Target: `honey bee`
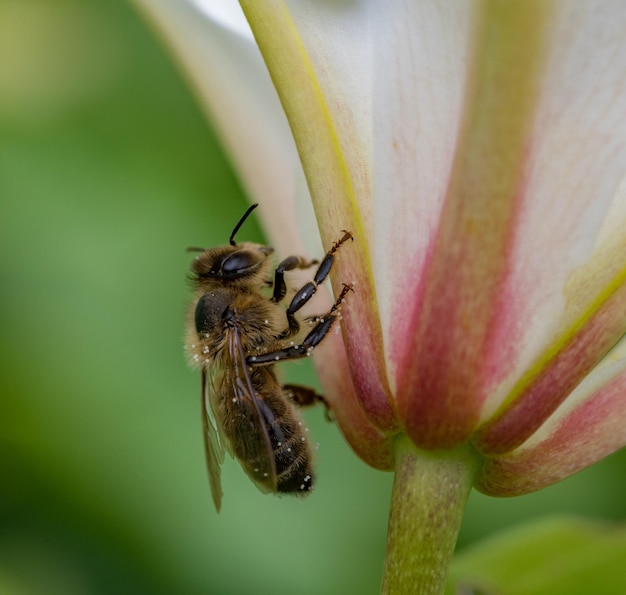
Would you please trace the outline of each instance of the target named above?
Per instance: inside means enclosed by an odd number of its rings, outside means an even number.
[[[192,365],[201,369],[201,403],[206,458],[213,501],[219,513],[222,498],[221,471],[225,449],[237,460],[261,492],[307,494],[314,485],[311,449],[306,430],[294,405],[309,405],[324,399],[313,390],[293,383],[281,385],[275,373],[275,363],[306,357],[320,344],[340,315],[340,306],[352,287],[346,284],[331,309],[321,316],[299,320],[298,314],[330,272],[338,249],[353,236],[347,231],[335,242],[319,264],[312,280],[295,293],[286,309],[281,303],[287,292],[285,272],[312,267],[318,262],[297,256],[288,256],[272,271],[272,247],[254,243],[236,243],[234,237],[257,204],[248,209],[232,231],[228,245],[208,249],[188,248],[201,253],[192,261],[191,274],[194,297],[188,312],[186,347]],[[305,334],[300,326],[309,322],[309,332]]]

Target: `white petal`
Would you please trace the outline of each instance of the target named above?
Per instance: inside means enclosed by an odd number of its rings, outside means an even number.
[[[260,203],[259,212],[267,232],[279,254],[304,253],[309,249],[315,254],[321,254],[320,243],[301,166],[287,121],[262,58],[238,3],[231,0],[212,2],[208,0],[135,0],[154,22],[178,60],[196,92],[199,101],[217,130],[251,199]],[[307,238],[304,247],[302,236]]]
[[[555,3],[547,59],[537,102],[536,113],[528,147],[528,161],[524,165],[523,198],[510,259],[511,266],[502,292],[509,322],[494,329],[491,363],[501,362],[501,347],[515,339],[519,350],[503,368],[508,374],[508,379],[488,404],[485,414],[498,405],[511,385],[551,341],[562,326],[568,305],[565,289],[569,276],[590,258],[614,203],[620,202],[618,189],[626,171],[626,6],[618,0],[611,2],[574,2]],[[589,300],[596,298],[590,291]]]
[[[386,345],[399,339],[391,336],[394,318],[408,316],[416,300],[423,278],[421,274],[427,262],[448,187],[460,127],[468,73],[468,56],[472,30],[473,2],[375,2],[371,19],[375,26],[372,100],[374,145],[372,159],[373,230],[372,241],[374,275],[379,295],[380,311]]]

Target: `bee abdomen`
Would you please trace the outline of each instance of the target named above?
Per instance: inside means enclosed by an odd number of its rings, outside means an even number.
[[[313,486],[313,477],[311,461],[311,455],[308,443],[305,442],[305,435],[300,436],[296,435],[289,440],[274,451],[277,475],[277,491],[286,493],[295,492],[307,492],[311,490]]]
[[[274,410],[275,418],[267,427],[274,455],[277,479],[277,491],[284,493],[309,492],[313,486],[312,457],[305,429],[292,405],[286,402],[277,400],[272,409],[278,409],[279,411]]]

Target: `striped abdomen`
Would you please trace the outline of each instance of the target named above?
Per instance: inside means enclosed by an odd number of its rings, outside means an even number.
[[[308,433],[294,405],[286,397],[271,368],[265,367],[254,369],[250,378],[257,395],[257,403],[269,441],[269,449],[264,435],[259,435],[256,425],[241,419],[237,420],[232,418],[224,424],[224,428],[235,455],[247,473],[262,490],[286,493],[305,493],[311,490],[313,485],[312,456],[308,439]],[[273,457],[276,475],[276,486],[271,478],[262,471],[268,457]],[[247,431],[246,437],[242,440],[242,434]]]

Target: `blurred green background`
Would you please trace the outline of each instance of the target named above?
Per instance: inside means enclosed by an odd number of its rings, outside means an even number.
[[[381,574],[392,476],[371,470],[352,454],[334,425],[325,422],[322,411],[307,412],[307,422],[319,444],[317,491],[306,500],[261,496],[236,463],[228,460],[224,469],[225,504],[219,517],[213,509],[204,464],[199,409],[199,377],[186,367],[182,353],[183,317],[188,295],[185,277],[190,259],[185,246],[224,243],[246,201],[225,157],[166,52],[125,0],[0,0],[0,548],[0,594],[211,593],[223,594],[378,593]],[[471,496],[459,547],[527,519],[565,512],[622,520],[626,515],[624,451],[557,486],[523,498],[502,500]],[[289,379],[316,385],[312,370],[305,363],[285,366]],[[250,221],[243,232],[251,240],[261,240],[260,230]]]

